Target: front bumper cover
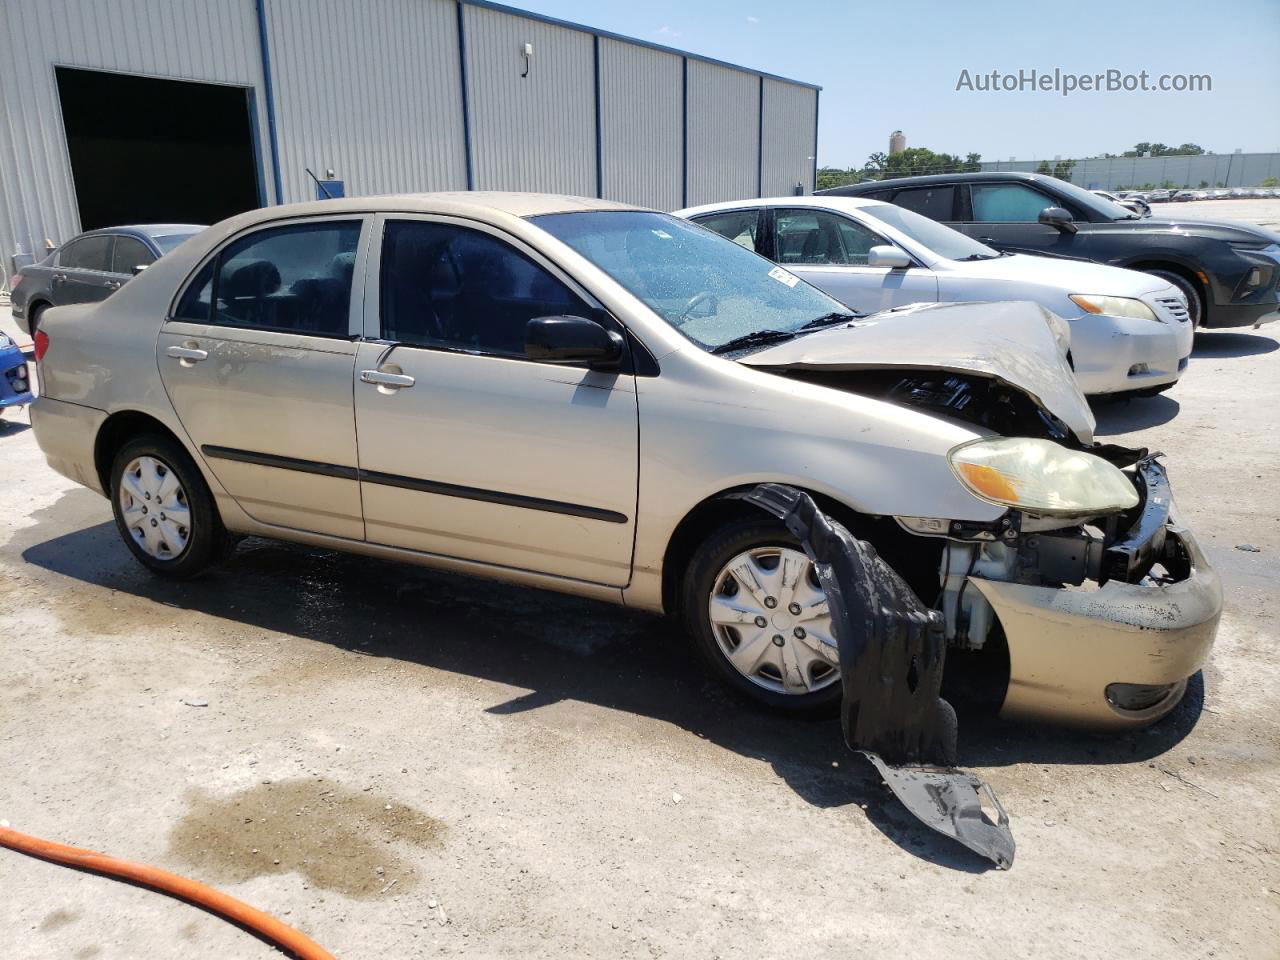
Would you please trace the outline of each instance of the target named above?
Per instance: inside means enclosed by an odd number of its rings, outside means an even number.
[[[1138,466],[1143,486],[1143,505],[1129,531],[1105,551],[1105,582],[1076,589],[969,578],[994,610],[1009,647],[1010,677],[1001,716],[1118,730],[1150,723],[1172,710],[1181,698],[1187,679],[1204,665],[1213,643],[1224,600],[1220,581],[1191,534],[1177,519],[1163,468],[1151,459]],[[1106,691],[1110,684],[1168,687],[1164,697],[1139,709],[1128,709],[1110,701]],[[1162,557],[1169,576],[1157,579],[1146,576]]]

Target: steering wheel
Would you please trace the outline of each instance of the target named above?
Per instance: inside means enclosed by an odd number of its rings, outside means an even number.
[[[708,300],[715,301],[715,296],[713,293],[703,290],[691,297],[686,303],[676,318],[675,325],[679,326],[689,318],[689,314],[699,305]]]

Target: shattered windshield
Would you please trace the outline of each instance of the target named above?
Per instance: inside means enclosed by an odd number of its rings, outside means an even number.
[[[671,215],[642,211],[592,211],[537,216],[529,219],[593,263],[688,338],[709,351],[739,345],[744,349],[787,338],[827,322],[852,319],[849,309],[778,266],[718,234]]]

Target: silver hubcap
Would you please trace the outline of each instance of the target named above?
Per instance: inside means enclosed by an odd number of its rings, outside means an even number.
[[[124,524],[136,544],[150,556],[167,560],[176,559],[186,549],[190,536],[191,520],[186,495],[176,474],[161,460],[145,455],[132,461],[126,467],[121,478],[119,496]]]
[[[812,563],[804,553],[791,548],[765,546],[744,552],[731,559],[717,575],[708,604],[708,615],[720,650],[738,672],[755,684],[780,694],[801,695],[817,691],[839,681],[838,654],[827,601]]]

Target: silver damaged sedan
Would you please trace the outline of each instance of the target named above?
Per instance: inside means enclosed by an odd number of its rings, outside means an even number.
[[[597,200],[527,194],[462,193],[336,200],[255,210],[202,231],[100,304],[51,308],[35,338],[41,387],[31,420],[51,467],[110,498],[122,540],[138,561],[162,576],[191,577],[226,555],[241,535],[271,537],[524,583],[677,617],[713,673],[745,695],[779,709],[825,709],[840,698],[839,661],[824,593],[807,556],[783,526],[734,494],[768,481],[807,490],[824,510],[871,544],[923,600],[942,611],[956,663],[974,668],[1005,714],[1110,728],[1148,723],[1172,709],[1210,651],[1221,607],[1219,581],[1174,511],[1163,466],[1142,452],[1093,444],[1093,421],[1040,306],[1030,303],[930,304],[862,318],[787,271],[713,232],[672,216]]]

